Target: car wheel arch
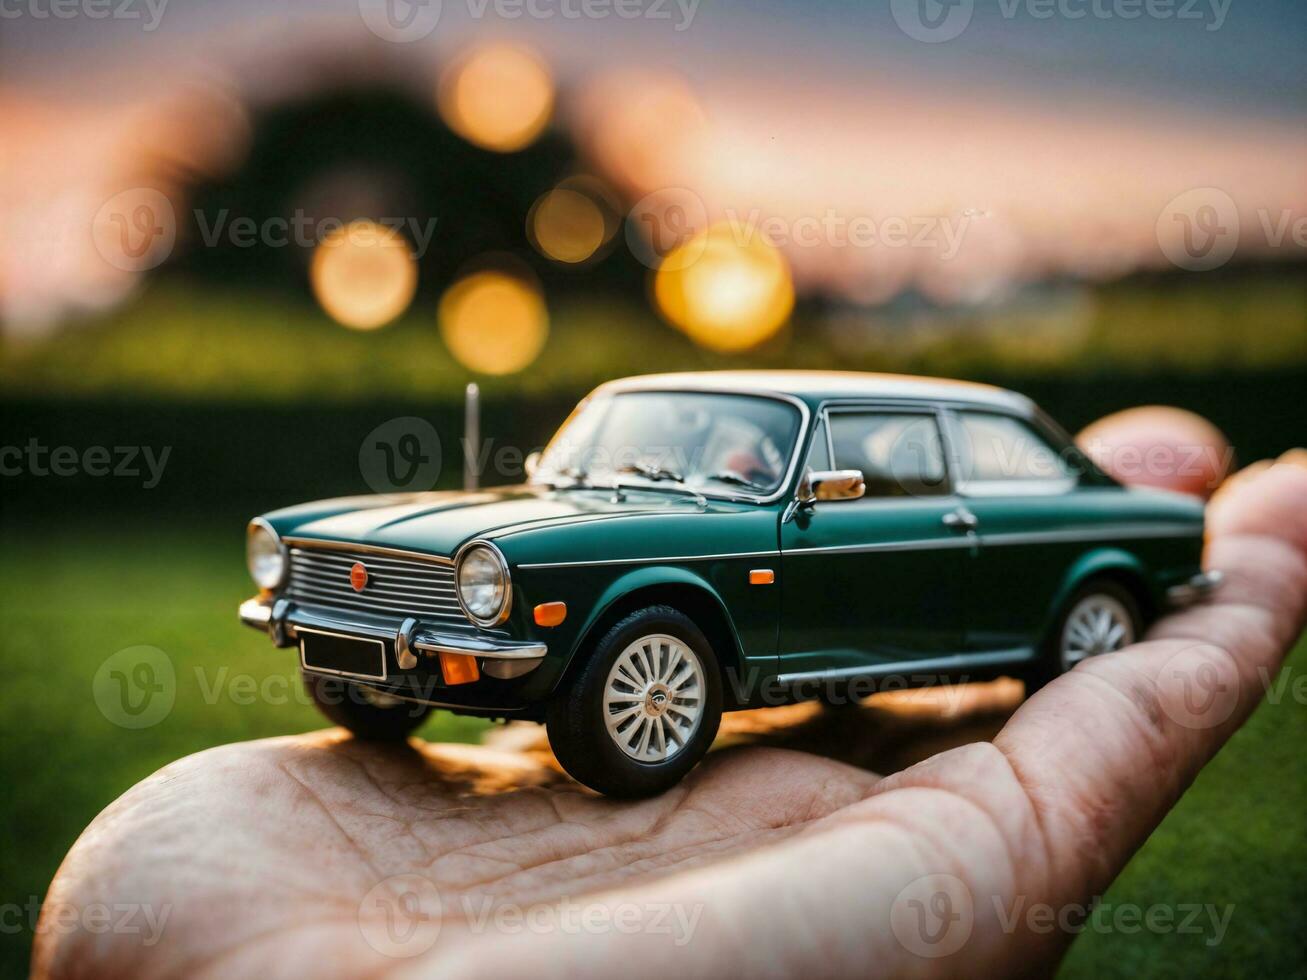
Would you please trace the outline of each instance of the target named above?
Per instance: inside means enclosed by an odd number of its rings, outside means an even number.
[[[721,671],[738,671],[742,662],[742,653],[732,618],[721,599],[705,581],[684,570],[672,569],[642,569],[624,576],[607,589],[580,633],[569,661],[559,679],[558,686],[565,684],[583,660],[585,653],[607,630],[635,611],[652,606],[665,605],[677,610],[690,618],[703,633],[711,646]],[[724,697],[732,690],[729,677],[722,676]]]
[[[1145,624],[1152,622],[1157,610],[1156,597],[1148,584],[1149,578],[1147,569],[1138,557],[1123,549],[1112,548],[1095,550],[1081,557],[1068,571],[1047,614],[1044,632],[1057,618],[1073,595],[1091,580],[1104,579],[1115,582],[1127,590],[1136,601]]]

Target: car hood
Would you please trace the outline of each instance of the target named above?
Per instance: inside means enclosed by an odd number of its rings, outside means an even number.
[[[638,514],[698,513],[719,508],[735,508],[730,502],[710,501],[703,507],[694,497],[662,491],[624,490],[624,499],[615,501],[611,490],[556,490],[528,485],[467,492],[440,492],[348,498],[297,507],[267,515],[282,536],[321,539],[451,555],[464,543],[476,537],[498,538],[517,532],[559,524],[582,523]]]

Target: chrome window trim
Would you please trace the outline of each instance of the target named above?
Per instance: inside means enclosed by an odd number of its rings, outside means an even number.
[[[451,566],[455,563],[451,557],[390,547],[377,546],[352,542],[297,536],[289,536],[283,539],[283,543],[291,547],[301,547],[311,550],[317,549],[324,550],[361,552],[383,556],[387,555],[425,561]]]
[[[1062,478],[1029,479],[976,480],[964,482],[956,478],[952,481],[956,495],[973,499],[989,499],[1005,496],[1059,496],[1072,493],[1083,487],[1083,476],[1076,474],[1056,444],[1057,439],[1063,441],[1065,446],[1074,447],[1074,441],[1037,407],[1029,415],[1006,409],[959,404],[943,406],[941,425],[946,434],[949,457],[946,461],[951,471],[960,465],[960,458],[957,453],[954,429],[963,427],[961,413],[986,414],[1010,418],[1022,423],[1071,471]]]
[[[573,411],[573,415],[601,392],[612,395],[646,393],[681,394],[702,394],[765,398],[787,403],[796,407],[800,414],[800,425],[796,435],[785,474],[779,483],[776,491],[766,495],[753,495],[739,492],[731,493],[713,492],[696,486],[695,492],[710,499],[759,504],[772,503],[793,492],[792,487],[801,454],[806,449],[812,414],[812,410],[804,399],[790,394],[763,389],[699,388],[684,388],[671,386],[629,387],[614,387],[604,391],[607,386],[601,386],[581,401]],[[662,493],[656,484],[650,483],[647,488],[643,483],[634,486]],[[533,480],[530,485],[548,485]],[[546,451],[558,433],[546,445]],[[596,489],[611,489],[605,486]]]
[[[491,628],[499,625],[506,621],[512,609],[512,580],[510,568],[504,555],[497,545],[485,538],[476,538],[467,542],[459,548],[454,557],[454,582],[455,596],[459,607],[470,622],[483,628]],[[484,547],[492,553],[496,560],[504,577],[504,596],[499,610],[491,617],[478,617],[469,610],[463,600],[460,579],[461,564],[467,554],[476,547]]]
[[[831,420],[831,413],[903,414],[933,415],[942,455],[946,485],[942,492],[928,495],[913,495],[912,499],[939,500],[958,495],[951,458],[951,444],[945,419],[946,405],[919,399],[898,399],[884,398],[871,400],[834,399],[822,402],[818,410],[818,419],[825,422],[824,429],[827,441],[828,454],[833,467],[839,468],[835,458]],[[905,498],[867,495],[859,501],[876,504],[901,504]]]

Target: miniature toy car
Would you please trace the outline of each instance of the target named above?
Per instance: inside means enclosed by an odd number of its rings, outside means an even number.
[[[559,763],[576,779],[605,794],[640,797],[672,786],[705,754],[723,711],[905,686],[1015,674],[1037,686],[1087,658],[1129,645],[1168,603],[1192,599],[1213,587],[1219,576],[1202,573],[1203,505],[1179,494],[1124,488],[1098,468],[1024,396],[991,387],[950,381],[849,373],[723,372],[640,377],[603,384],[580,404],[537,459],[527,484],[467,492],[437,492],[328,500],[271,512],[248,525],[248,562],[260,594],[241,605],[240,617],[282,646],[297,646],[307,686],[327,716],[363,737],[404,739],[433,707],[476,716],[543,720]]]

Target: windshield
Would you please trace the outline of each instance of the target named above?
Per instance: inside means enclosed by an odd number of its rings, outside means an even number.
[[[679,487],[723,495],[768,495],[781,488],[802,422],[796,406],[773,398],[730,394],[640,391],[598,396],[583,405],[549,443],[533,480],[558,485],[630,483],[637,485]]]

